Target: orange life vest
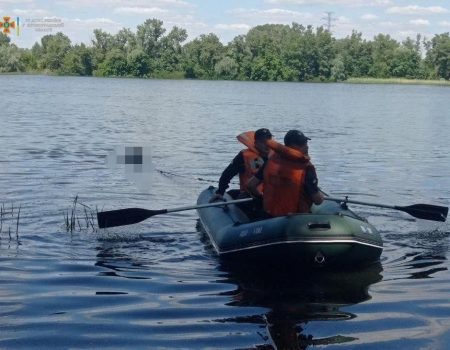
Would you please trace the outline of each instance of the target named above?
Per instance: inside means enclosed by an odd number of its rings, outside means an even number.
[[[245,172],[239,174],[240,186],[241,191],[247,192],[247,184],[249,180],[253,177],[264,164],[264,160],[259,155],[259,154],[249,149],[247,149],[242,151],[243,159],[244,157]],[[262,186],[257,188],[262,192]]]
[[[315,170],[313,165],[310,162],[310,158],[304,155],[299,151],[282,145],[274,141],[269,141],[268,145],[276,152],[269,159],[265,167],[264,174],[264,191],[263,202],[265,211],[274,217],[287,215],[291,213],[308,213],[312,204],[312,200],[304,191],[307,169],[311,168]]]
[[[239,174],[240,184],[240,190],[246,192],[247,192],[247,184],[250,179],[254,176],[263,165],[264,161],[255,146],[255,131],[248,131],[238,135],[236,139],[249,148],[243,151],[242,150],[244,161],[245,169],[244,173]],[[262,192],[263,190],[263,185],[262,183],[258,186],[258,190]]]

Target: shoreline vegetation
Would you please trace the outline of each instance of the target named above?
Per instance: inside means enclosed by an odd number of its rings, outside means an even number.
[[[10,38],[0,31],[0,74],[18,74],[173,79],[299,82],[339,82],[357,84],[397,84],[450,85],[450,33],[437,34],[431,39],[423,38],[418,34],[416,38],[399,42],[385,34],[378,34],[371,40],[363,39],[362,33],[355,31],[343,39],[337,39],[322,27],[315,28],[295,23],[291,25],[271,24],[260,25],[252,28],[246,34],[237,36],[227,44],[222,44],[215,33],[203,34],[187,43],[187,30],[174,26],[169,32],[164,28],[163,22],[157,19],[149,19],[137,26],[135,32],[125,27],[114,35],[99,29],[94,30],[91,45],[73,44],[69,38],[61,32],[44,36],[29,49],[20,48],[10,42]]]
[[[348,78],[347,80],[339,81],[304,81],[299,83],[309,83],[313,84],[322,83],[327,84],[331,83],[352,84],[364,84],[371,85],[369,84],[386,85],[420,85],[443,86],[450,86],[450,81],[442,80],[435,80],[396,78]],[[51,72],[10,72],[8,73],[0,72],[0,76],[8,76],[12,75],[19,76],[24,76],[28,75],[33,76],[44,76],[67,77],[83,77],[76,75],[64,75]],[[119,77],[115,76],[108,76],[102,77],[90,76],[88,77],[101,78],[111,78],[134,79],[150,79],[173,80],[185,80],[188,78],[182,77],[172,77],[168,76],[164,77],[154,77],[150,78],[146,77],[122,76]],[[193,79],[197,81],[202,79]],[[236,82],[241,80],[232,80]],[[220,80],[224,82],[228,80]]]
[[[427,85],[446,86],[450,86],[450,81],[442,80],[429,80],[419,79],[383,78],[350,78],[342,83],[355,84],[385,84],[408,85]]]

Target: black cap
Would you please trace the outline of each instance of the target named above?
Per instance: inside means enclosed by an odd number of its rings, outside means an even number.
[[[256,130],[255,135],[255,140],[264,140],[272,138],[272,135],[269,129],[265,128],[261,128],[261,129]]]
[[[284,138],[284,142],[286,146],[296,145],[301,146],[302,146],[308,142],[306,141],[311,140],[311,139],[305,136],[301,131],[297,130],[289,130],[286,134]]]

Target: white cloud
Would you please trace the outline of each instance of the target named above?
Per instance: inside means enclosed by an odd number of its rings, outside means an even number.
[[[366,20],[373,20],[378,19],[378,16],[373,14],[365,14],[361,16],[361,19]]]
[[[252,27],[250,25],[242,23],[237,23],[235,24],[218,24],[214,26],[212,32],[219,36],[220,41],[225,44],[230,41],[235,37],[238,35],[247,34],[248,32]]]
[[[373,6],[377,5],[380,6],[387,6],[392,4],[392,1],[390,0],[374,0],[376,1],[372,1]]]
[[[70,19],[66,19],[66,21],[72,22],[72,21],[77,23],[77,24],[81,23],[86,24],[90,24],[101,25],[105,24],[120,25],[119,23],[112,20],[108,18],[98,18],[86,19],[84,20],[82,19],[77,18],[72,20]]]
[[[241,31],[248,31],[251,27],[250,25],[246,24],[218,24],[213,27],[220,30]]]
[[[413,19],[415,20],[410,20],[409,23],[416,26],[429,26],[430,24],[430,22],[428,20],[424,19]]]
[[[446,27],[450,27],[450,21],[441,21],[440,23],[439,21],[439,26]]]
[[[5,4],[27,4],[32,3],[35,1],[33,0],[0,0],[0,2],[2,5]]]
[[[93,38],[93,29],[101,29],[112,34],[117,33],[123,26],[122,24],[115,21],[111,19],[107,18],[99,17],[101,18],[78,19],[80,18],[63,18],[64,27],[61,31],[71,39],[75,43],[90,43]]]
[[[309,3],[312,1],[304,0],[265,0],[266,3],[277,5],[290,4],[296,5],[300,5],[307,4],[309,1]]]
[[[434,6],[426,7],[415,5],[411,5],[402,7],[397,6],[391,7],[386,10],[386,12],[390,14],[411,15],[437,14],[442,14],[450,12],[449,10],[440,6]]]
[[[275,8],[273,9],[264,10],[262,13],[276,16],[293,16],[301,14],[300,12],[282,9]]]
[[[50,14],[50,12],[43,9],[34,8],[30,9],[14,9],[12,14],[24,17],[36,17],[49,16]]]
[[[327,5],[339,5],[351,7],[370,6],[388,6],[392,4],[392,0],[373,0],[369,1],[365,0],[265,0],[265,2],[270,4],[277,5],[318,5],[322,4]]]
[[[194,5],[186,1],[178,0],[151,0],[153,1],[145,0],[77,0],[76,4],[71,0],[58,0],[55,2],[61,5],[80,5],[103,6],[107,5],[112,6],[129,6],[133,7],[135,6],[148,7],[150,1],[152,6],[163,6],[186,7],[194,7]],[[32,0],[21,0],[24,1],[34,1]]]
[[[189,7],[194,6],[188,2],[180,0],[157,0],[152,2],[168,5],[174,5],[183,7],[185,6]],[[128,3],[131,1],[126,0],[122,2]],[[148,1],[143,1],[144,3],[148,3]]]
[[[338,24],[335,25],[347,24],[351,22],[352,21],[348,18],[344,16],[339,16],[337,19]]]
[[[195,6],[186,1],[178,0],[156,0],[152,2],[159,3],[165,5],[174,5],[178,7],[193,7]],[[149,2],[146,0],[142,1],[142,2],[147,4]],[[122,2],[129,3],[129,1],[127,0],[125,0]]]
[[[300,22],[314,18],[310,13],[275,8],[263,10],[259,9],[253,9],[238,8],[230,11],[230,13],[238,18],[249,19],[254,23],[285,23]]]
[[[117,7],[119,8],[115,8],[113,12],[115,13],[122,14],[133,14],[150,15],[148,14],[154,15],[159,14],[166,13],[169,11],[168,10],[157,7]]]
[[[399,31],[398,33],[400,37],[400,38],[404,39],[408,38],[412,38],[416,36],[417,34],[417,32],[412,30],[401,30],[403,31]]]
[[[398,24],[394,22],[390,21],[384,21],[379,23],[379,25],[382,27],[391,28],[398,27]]]

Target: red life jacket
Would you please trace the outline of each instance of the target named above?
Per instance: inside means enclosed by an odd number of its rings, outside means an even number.
[[[238,141],[239,141],[249,148],[242,151],[243,157],[244,158],[245,172],[239,174],[240,184],[240,190],[247,193],[247,184],[250,179],[254,176],[263,165],[264,161],[255,146],[255,131],[248,131],[241,134],[237,136]],[[262,183],[258,186],[258,190],[262,192],[263,190],[263,185]]]
[[[265,167],[264,174],[264,191],[263,202],[265,211],[274,217],[283,216],[294,213],[309,213],[313,200],[304,192],[307,169],[311,168],[315,172],[314,166],[310,162],[310,158],[304,155],[299,151],[279,144],[273,141],[267,143],[276,152],[269,159]]]

